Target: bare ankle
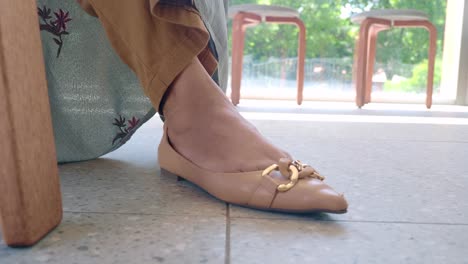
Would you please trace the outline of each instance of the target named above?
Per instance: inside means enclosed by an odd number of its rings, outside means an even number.
[[[223,104],[231,105],[221,90],[208,74],[196,57],[193,62],[186,67],[173,82],[166,92],[164,105],[162,109],[166,118],[186,112],[196,115],[201,114],[215,107],[222,107]]]

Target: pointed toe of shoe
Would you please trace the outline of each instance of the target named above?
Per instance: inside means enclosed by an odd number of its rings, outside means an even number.
[[[348,203],[343,194],[338,193],[330,187],[322,189],[317,196],[321,197],[320,209],[324,211],[337,212],[346,212],[348,207]],[[311,203],[311,207],[315,206]]]
[[[272,205],[272,208],[280,210],[308,213],[306,212],[320,212],[343,213],[347,212],[348,205],[347,201],[343,195],[338,193],[332,188],[321,181],[314,179],[307,181],[303,181],[294,188],[287,192],[282,193],[278,193]]]

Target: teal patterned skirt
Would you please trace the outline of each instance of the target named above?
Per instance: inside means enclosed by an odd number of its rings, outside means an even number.
[[[37,5],[46,69],[58,162],[82,161],[96,158],[118,148],[128,141],[136,130],[156,113],[149,99],[145,96],[135,75],[128,66],[124,64],[113,50],[98,19],[90,16],[73,0],[38,0]],[[194,4],[199,11],[211,37],[210,48],[218,61],[218,69],[212,77],[225,92],[227,81],[228,63],[226,17],[227,0],[195,0]]]

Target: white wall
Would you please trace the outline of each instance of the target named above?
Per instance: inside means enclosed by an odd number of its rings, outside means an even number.
[[[463,5],[464,0],[448,0],[458,2],[458,8],[463,8],[463,13],[462,11],[463,16],[461,32],[461,39],[460,52],[458,73],[457,84],[457,94],[456,103],[460,105],[468,105],[468,4]],[[460,3],[462,3],[462,7],[460,7]]]
[[[447,3],[445,27],[444,31],[443,52],[443,58],[441,88],[441,97],[452,99],[456,98],[457,94],[459,72],[458,71],[460,61],[461,41],[463,22],[463,1],[461,2],[462,8],[459,7],[460,3],[460,0],[448,0]],[[437,33],[441,35],[441,32]]]
[[[460,68],[459,89],[464,91],[464,99],[465,99],[463,103],[464,105],[468,105],[468,8],[467,4],[465,4],[464,11],[463,33],[462,34],[462,42],[460,58]]]

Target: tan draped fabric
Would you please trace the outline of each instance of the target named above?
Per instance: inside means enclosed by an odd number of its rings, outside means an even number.
[[[120,57],[137,75],[146,95],[150,98],[153,105],[157,110],[166,90],[179,73],[197,56],[200,60],[210,75],[216,70],[217,62],[214,56],[208,48],[209,34],[197,10],[191,6],[166,4],[158,0],[78,0],[81,6],[91,15],[97,15],[106,32],[113,47]]]

